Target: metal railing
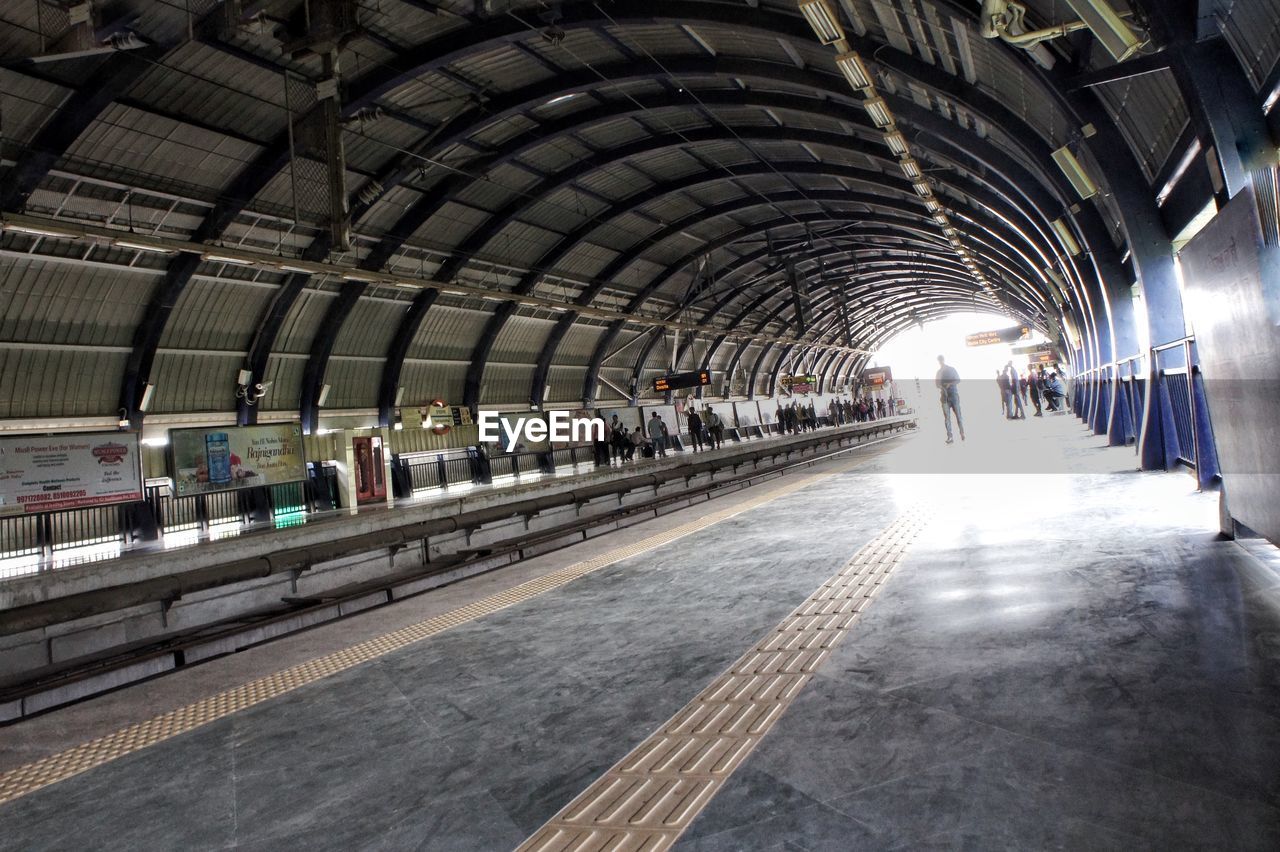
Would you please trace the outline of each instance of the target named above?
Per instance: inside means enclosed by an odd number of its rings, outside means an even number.
[[[211,528],[233,533],[256,526],[293,526],[305,523],[309,515],[338,507],[340,500],[337,469],[328,464],[311,463],[306,481],[274,486],[252,495],[247,491],[230,491],[196,495],[176,495],[168,478],[146,480],[142,503],[0,518],[0,575],[47,569],[71,560],[57,554],[95,545],[120,545],[177,535],[185,543],[210,533]],[[571,472],[582,464],[596,464],[596,448],[590,444],[558,448],[550,452],[486,456],[474,450],[416,454],[393,458],[397,496],[410,497],[463,485]],[[725,425],[725,440],[761,438],[781,433],[778,423],[738,427]],[[87,555],[85,559],[110,557],[106,547],[97,555]],[[22,566],[10,572],[5,564],[21,560]],[[679,435],[673,434],[673,449],[680,449]],[[821,417],[822,426],[830,426],[830,417]]]
[[[1084,371],[1075,377],[1073,410],[1100,434],[1108,434],[1112,445],[1135,444],[1145,469],[1171,469],[1180,465],[1195,471],[1200,487],[1211,487],[1219,476],[1216,450],[1194,335],[1151,347],[1146,357],[1135,355]]]

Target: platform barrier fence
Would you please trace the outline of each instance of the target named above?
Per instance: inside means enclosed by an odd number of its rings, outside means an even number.
[[[116,555],[133,543],[159,540],[165,547],[192,544],[204,537],[235,535],[250,529],[302,525],[312,515],[335,509],[341,504],[338,470],[332,463],[308,463],[308,480],[265,488],[178,496],[167,478],[147,479],[142,503],[0,518],[0,578]],[[579,445],[542,452],[486,456],[474,450],[421,453],[392,458],[396,497],[413,497],[477,483],[506,482],[559,473],[571,473],[583,464],[596,464],[595,446]],[[725,441],[752,440],[785,434],[777,423],[725,427]],[[689,448],[693,442],[674,434],[671,449]],[[825,428],[832,426],[832,418],[823,416],[818,421]]]

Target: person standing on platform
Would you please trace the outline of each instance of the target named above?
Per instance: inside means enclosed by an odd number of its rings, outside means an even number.
[[[687,422],[694,451],[700,451],[704,450],[703,432],[703,423],[695,408],[690,408],[687,415]]]
[[[711,444],[714,449],[718,449],[722,446],[723,438],[723,422],[720,416],[708,405],[705,409],[705,415],[704,420],[710,439]]]
[[[650,420],[648,424],[648,433],[658,456],[666,458],[666,438],[667,430],[664,422],[657,412],[652,412]]]
[[[1005,368],[1008,392],[1008,419],[1027,419],[1020,394],[1019,376],[1011,360]]]
[[[951,420],[951,415],[954,411],[957,426],[961,440],[965,440],[965,433],[961,414],[958,388],[960,380],[960,376],[954,367],[947,365],[943,355],[939,355],[937,359],[940,366],[935,379],[935,383],[940,393],[940,401],[942,406],[946,431],[946,444],[954,443]]]
[[[1043,371],[1038,371],[1030,370],[1028,377],[1028,392],[1035,409],[1034,417],[1042,417],[1043,413],[1041,399],[1041,394],[1043,387]]]
[[[1002,414],[1006,418],[1010,417],[1008,378],[1007,374],[1002,370],[997,370],[996,380],[998,387],[998,391],[1000,395]]]

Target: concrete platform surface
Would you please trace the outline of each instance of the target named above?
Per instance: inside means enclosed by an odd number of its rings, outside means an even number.
[[[1195,493],[1191,476],[1134,474],[1132,450],[1106,449],[1068,417],[1011,423],[974,416],[966,443],[946,446],[926,422],[920,433],[755,489],[387,608],[0,729],[0,790],[26,766],[55,767],[74,747],[270,674],[556,576],[556,570],[600,559],[600,568],[407,644],[115,758],[0,804],[1,849],[511,849],[521,844],[681,709],[906,512],[923,512],[926,522],[836,646],[818,660],[733,768],[662,842],[684,849],[880,849],[971,848],[1280,849],[1280,577],[1271,547],[1218,540],[1215,495]]]

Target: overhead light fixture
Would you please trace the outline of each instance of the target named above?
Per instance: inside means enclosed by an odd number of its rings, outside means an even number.
[[[848,52],[837,55],[836,60],[837,66],[854,89],[866,89],[873,85],[870,73],[860,55],[855,52]]]
[[[945,228],[949,227],[949,220],[945,214],[938,213],[933,216],[934,221],[944,228],[944,235],[945,233]]]
[[[330,384],[323,384],[317,397],[317,407],[324,407],[327,401],[331,388]]]
[[[1052,152],[1052,157],[1082,199],[1088,199],[1098,194],[1098,188],[1068,146],[1064,146]]]
[[[405,387],[401,386],[397,388],[394,399],[394,405],[398,408],[401,404],[403,399]]]
[[[928,182],[924,180],[919,180],[912,185],[917,195],[923,198],[930,198],[933,194],[932,188]]]
[[[930,213],[938,213],[943,211],[942,204],[935,199],[931,198],[926,201],[926,207]]]
[[[311,270],[295,266],[284,264],[280,264],[277,268],[283,272],[298,274],[304,274],[309,275],[314,274]]]
[[[874,124],[881,128],[885,128],[893,126],[894,120],[892,115],[888,108],[886,103],[882,97],[877,96],[866,100],[864,106]]]
[[[55,238],[63,237],[65,235],[55,232],[22,225],[4,224],[4,229],[10,231],[27,235],[32,236]]]
[[[375,276],[349,272],[341,275],[343,280],[365,283],[374,283],[378,280]]]
[[[834,11],[826,0],[800,0],[799,8],[802,14],[814,30],[822,44],[828,45],[844,39],[844,33]]]
[[[176,253],[175,249],[164,248],[121,240],[113,240],[112,245],[118,248],[149,253],[166,254]]]
[[[895,156],[902,157],[909,155],[910,152],[909,147],[904,135],[899,131],[895,130],[885,134],[885,141],[891,151]]]
[[[1106,0],[1066,0],[1067,4],[1088,28],[1116,62],[1122,62],[1130,58],[1142,48],[1144,42],[1139,39],[1132,28],[1115,10]]]
[[[227,256],[210,253],[206,253],[201,256],[203,260],[209,262],[246,266],[253,265],[253,261]]]
[[[1081,253],[1081,248],[1065,218],[1060,218],[1055,220],[1051,223],[1053,228],[1059,237],[1069,255],[1076,256]]]
[[[581,93],[575,92],[572,93],[564,94],[553,98],[546,102],[545,106],[553,106],[557,104],[565,102],[574,98]]]
[[[242,369],[238,371],[237,380],[237,384],[242,387],[246,387],[252,382],[253,374],[251,370],[247,369]]]
[[[900,163],[901,168],[905,176],[909,179],[917,179],[922,177],[922,172],[917,162],[913,159],[903,159]]]
[[[147,412],[151,405],[154,395],[155,385],[151,383],[145,383],[143,389],[142,395],[138,405],[138,411],[143,413]]]

